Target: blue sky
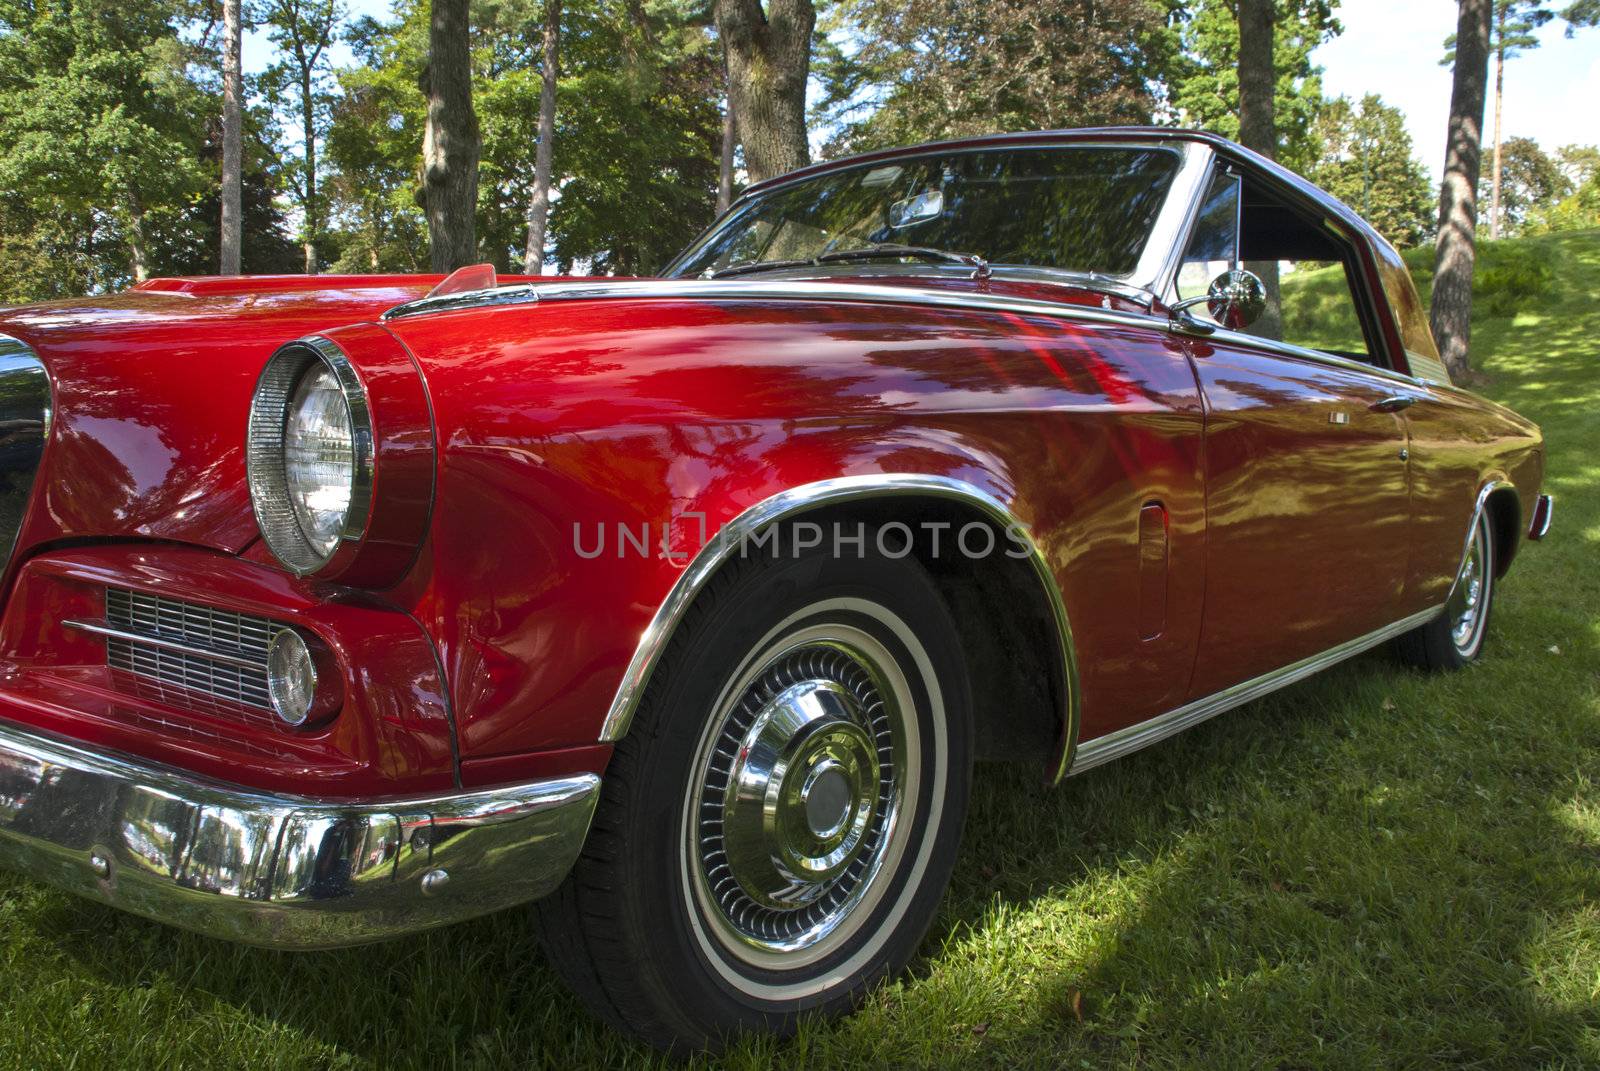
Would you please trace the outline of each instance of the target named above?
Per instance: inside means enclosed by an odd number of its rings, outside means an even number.
[[[1456,0],[1343,0],[1339,8],[1345,34],[1317,50],[1313,60],[1324,68],[1325,92],[1358,97],[1374,91],[1403,112],[1419,157],[1436,178],[1442,170],[1451,79],[1449,70],[1438,65],[1443,39],[1455,30]],[[1569,41],[1558,21],[1540,31],[1542,47],[1507,64],[1505,102],[1505,135],[1533,137],[1549,152],[1566,143],[1600,144],[1600,29],[1581,31]],[[252,71],[265,66],[272,46],[259,31],[246,40],[245,65]],[[348,0],[351,13],[384,16],[389,10],[389,0]],[[349,62],[349,52],[341,46],[334,53],[335,63]],[[1486,143],[1492,128],[1492,104],[1484,126]]]
[[[1452,0],[1342,0],[1339,16],[1346,29],[1343,35],[1314,52],[1314,61],[1324,68],[1324,92],[1358,97],[1374,91],[1403,112],[1420,158],[1436,178],[1442,172],[1452,72],[1438,64],[1444,38],[1455,31],[1457,4]],[[1600,28],[1577,32],[1570,41],[1563,36],[1563,25],[1556,21],[1540,30],[1541,47],[1510,61],[1505,68],[1504,136],[1530,136],[1549,152],[1565,144],[1600,144]],[[1493,109],[1492,96],[1485,117],[1485,144],[1492,134]]]

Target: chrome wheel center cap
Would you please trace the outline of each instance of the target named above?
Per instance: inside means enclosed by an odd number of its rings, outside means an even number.
[[[811,832],[818,838],[828,838],[836,834],[848,820],[852,812],[852,785],[840,765],[830,759],[817,765],[808,777],[801,794]]]
[[[744,735],[730,771],[730,790],[723,804],[723,829],[729,865],[735,879],[753,900],[770,907],[792,908],[811,902],[824,893],[828,882],[843,872],[860,851],[878,806],[880,772],[877,754],[854,695],[834,681],[810,680],[795,683],[772,698],[759,712]]]

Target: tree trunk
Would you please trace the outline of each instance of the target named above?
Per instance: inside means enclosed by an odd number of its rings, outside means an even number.
[[[1432,330],[1449,373],[1458,381],[1467,377],[1473,270],[1475,257],[1476,193],[1481,168],[1481,137],[1486,97],[1487,69],[1493,0],[1460,0],[1445,171],[1441,189],[1434,283],[1430,314]]]
[[[469,7],[468,0],[432,0],[428,60],[422,75],[422,88],[428,102],[424,144],[424,199],[430,238],[430,258],[434,272],[451,272],[476,260],[475,217],[480,151],[479,128],[472,101]]]
[[[144,231],[144,213],[141,198],[137,190],[128,190],[129,231],[128,237],[130,260],[130,273],[135,284],[145,282],[148,278],[147,255]]]
[[[242,23],[241,0],[223,0],[224,29],[223,52],[222,149],[220,248],[220,273],[224,275],[241,274],[242,252]]]
[[[1492,180],[1490,218],[1490,237],[1495,240],[1501,237],[1502,148],[1503,142],[1502,129],[1503,85],[1505,54],[1502,46],[1495,51],[1496,76],[1494,98],[1495,103],[1494,116]],[[1497,16],[1500,22],[1499,38],[1503,40],[1506,9],[1501,5]]]
[[[733,160],[736,140],[735,121],[730,87],[725,105],[720,154],[718,192],[716,206],[716,213],[718,217],[727,211],[731,203],[733,176]],[[724,75],[725,87],[728,83],[727,70],[727,63],[724,59]]]
[[[315,105],[313,94],[311,69],[307,66],[302,69],[302,113],[305,160],[303,249],[305,274],[314,276],[318,270],[316,243],[320,226],[317,198],[317,183]]]
[[[1239,61],[1240,143],[1272,160],[1276,155],[1274,100],[1276,79],[1274,63],[1274,8],[1272,0],[1238,0]]]
[[[559,68],[559,51],[561,0],[545,0],[545,21],[543,36],[540,106],[535,162],[534,186],[526,216],[527,230],[523,271],[531,275],[543,274],[552,172],[553,143]]]
[[[764,12],[760,0],[714,0],[714,13],[727,55],[729,96],[739,142],[743,146],[746,166],[752,181],[759,182],[805,165],[810,160],[804,109],[815,9],[812,0],[768,0]]]
[[[1273,0],[1238,0],[1239,58],[1240,143],[1271,160],[1276,156],[1275,99],[1276,78],[1274,50],[1275,14]],[[1257,261],[1244,266],[1263,280],[1267,301],[1263,314],[1249,330],[1260,337],[1282,339],[1282,325],[1279,268],[1277,261]]]

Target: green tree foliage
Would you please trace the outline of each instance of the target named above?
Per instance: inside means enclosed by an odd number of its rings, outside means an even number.
[[[1182,125],[1214,131],[1231,138],[1238,138],[1239,90],[1237,69],[1239,45],[1237,18],[1230,0],[1200,0],[1189,5],[1180,27],[1182,54],[1174,59],[1169,74],[1171,107]],[[1320,71],[1311,61],[1311,51],[1343,30],[1335,15],[1338,0],[1277,0],[1273,59],[1278,73],[1274,112],[1278,143],[1277,160],[1301,171],[1320,151],[1311,132],[1322,98]]]
[[[259,0],[248,9],[253,22],[266,27],[277,52],[277,58],[260,78],[260,85],[274,109],[284,116],[298,137],[298,157],[286,171],[301,215],[301,235],[306,273],[315,272],[320,262],[319,247],[323,238],[325,209],[318,184],[321,177],[318,158],[319,144],[326,132],[333,100],[334,77],[329,62],[329,48],[337,37],[345,12],[339,0]]]
[[[179,6],[174,2],[122,3],[117,0],[67,0],[50,4],[0,0],[0,263],[4,263],[0,300],[76,293],[119,286],[144,276],[164,249],[182,243],[193,223],[189,210],[208,188],[208,170],[202,158],[211,103],[187,73],[195,50],[178,38]]]
[[[1500,197],[1503,235],[1514,236],[1528,230],[1548,230],[1542,221],[1565,198],[1573,192],[1574,186],[1562,169],[1557,159],[1547,154],[1530,138],[1514,137],[1506,140],[1502,147],[1502,176]]]
[[[1528,234],[1600,228],[1600,147],[1584,145],[1568,145],[1559,149],[1551,160],[1559,176],[1552,184],[1546,175],[1544,190],[1553,186],[1559,192],[1554,204],[1535,205],[1530,211],[1523,229]]]
[[[363,17],[350,28],[346,37],[359,63],[337,74],[339,91],[332,104],[325,150],[332,170],[326,187],[330,201],[330,222],[340,242],[331,269],[340,272],[385,271],[426,272],[430,255],[426,224],[420,204],[420,172],[425,103],[416,85],[427,50],[426,4],[412,1],[394,24]]]
[[[1434,226],[1436,193],[1424,167],[1416,157],[1401,111],[1384,103],[1377,94],[1368,94],[1358,103],[1345,96],[1322,102],[1307,135],[1320,151],[1303,166],[1303,175],[1345,202],[1397,246],[1404,248],[1419,244],[1430,236]]]
[[[581,0],[562,5],[562,56],[554,150],[556,198],[550,213],[549,237],[558,264],[597,272],[640,273],[657,270],[710,220],[714,203],[721,120],[717,99],[721,66],[706,29],[706,13],[685,0],[656,0],[640,20],[632,3]],[[328,139],[335,213],[344,233],[337,270],[422,270],[427,261],[426,232],[417,202],[424,103],[415,86],[427,48],[426,0],[404,0],[393,23],[358,22],[350,37],[360,63],[339,75],[340,91]],[[531,195],[540,82],[539,49],[542,5],[535,0],[487,0],[475,7],[474,97],[483,139],[478,208],[480,255],[503,270],[521,269],[526,206]]]
[[[837,129],[826,150],[830,155],[890,145],[997,131],[1150,121],[1156,108],[1159,83],[1174,54],[1176,39],[1169,28],[1170,5],[1152,0],[1066,0],[1045,6],[1025,0],[841,0],[825,18],[818,72],[827,89],[817,111],[821,122]]]

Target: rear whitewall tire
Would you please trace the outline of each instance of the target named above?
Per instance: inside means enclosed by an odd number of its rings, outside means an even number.
[[[1439,616],[1399,638],[1397,649],[1403,661],[1417,668],[1432,671],[1445,671],[1463,668],[1481,656],[1487,635],[1497,586],[1498,549],[1488,511],[1483,509],[1477,516],[1455,579]]]

